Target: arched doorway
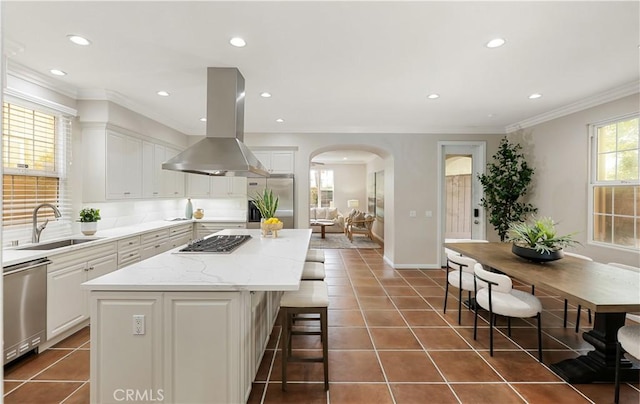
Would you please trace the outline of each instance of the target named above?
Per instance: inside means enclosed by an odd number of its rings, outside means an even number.
[[[373,215],[376,219],[373,224],[373,229],[374,238],[382,244],[384,240],[384,175],[385,159],[375,151],[363,150],[361,146],[351,146],[347,149],[341,146],[331,150],[319,150],[311,154],[309,165],[309,207],[312,213],[314,208],[332,208],[341,215],[345,216],[354,209]],[[344,230],[335,228],[331,230]]]

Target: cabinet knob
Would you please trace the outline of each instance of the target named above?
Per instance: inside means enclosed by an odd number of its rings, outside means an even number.
[[[92,266],[88,268],[88,270],[92,270],[96,269]]]
[[[155,248],[159,248],[160,246],[161,245],[156,245]]]
[[[134,256],[134,253],[130,253],[129,256],[130,257]]]

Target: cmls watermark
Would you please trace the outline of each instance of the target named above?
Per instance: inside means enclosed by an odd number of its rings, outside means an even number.
[[[113,393],[114,399],[119,402],[162,402],[164,399],[164,393],[162,389],[152,390],[154,389],[146,389],[142,390],[136,389],[116,389]]]

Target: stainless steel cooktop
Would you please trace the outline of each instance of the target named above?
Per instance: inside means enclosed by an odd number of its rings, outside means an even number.
[[[210,253],[227,254],[232,252],[238,248],[244,243],[251,239],[251,235],[215,235],[207,238],[196,240],[189,244],[185,247],[178,251],[178,253]]]

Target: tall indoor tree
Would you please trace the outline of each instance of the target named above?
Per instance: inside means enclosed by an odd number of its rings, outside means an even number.
[[[493,162],[487,165],[488,173],[479,175],[478,178],[484,188],[484,195],[481,200],[481,205],[488,211],[489,221],[495,228],[502,242],[506,240],[510,223],[525,221],[527,215],[535,213],[537,209],[532,204],[521,201],[528,191],[534,171],[527,163],[520,143],[511,143],[505,136],[501,141],[497,152],[493,156]]]

